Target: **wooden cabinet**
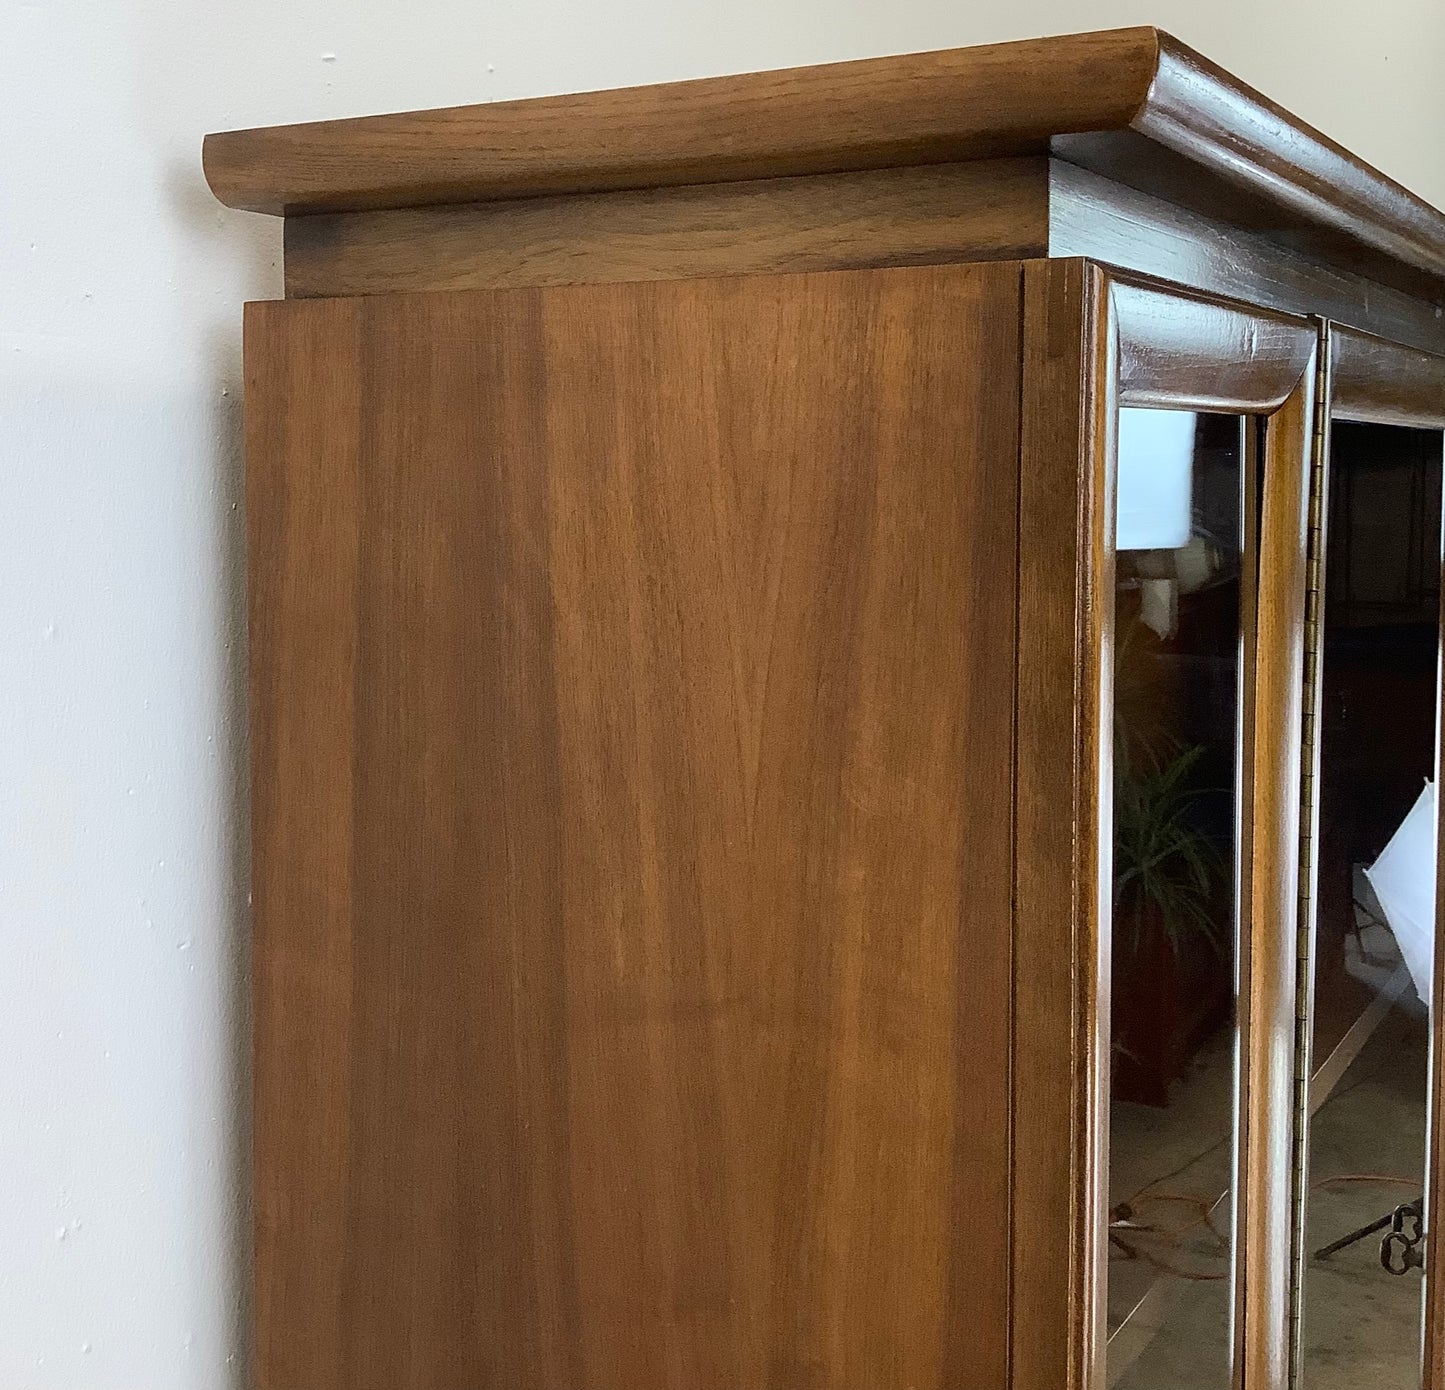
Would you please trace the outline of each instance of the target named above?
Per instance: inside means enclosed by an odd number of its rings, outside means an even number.
[[[224,202],[286,217],[286,300],[246,309],[255,1012],[256,1365],[259,1390],[1333,1390],[1445,1390],[1445,1302],[1424,1228],[1442,1195],[1432,917],[1410,938],[1382,856],[1438,759],[1441,434],[1445,412],[1445,218],[1158,31],[1139,29],[694,83],[210,136],[205,168]],[[1319,1258],[1342,1222],[1423,1199],[1379,1266],[1378,1235]]]

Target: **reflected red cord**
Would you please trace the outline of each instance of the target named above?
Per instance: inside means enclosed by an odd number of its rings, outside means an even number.
[[[1127,1260],[1140,1260],[1161,1272],[1190,1282],[1215,1282],[1229,1278],[1229,1271],[1210,1272],[1181,1267],[1148,1245],[1126,1239],[1126,1233],[1137,1233],[1158,1241],[1167,1248],[1177,1249],[1188,1234],[1201,1228],[1207,1229],[1221,1255],[1228,1256],[1228,1239],[1214,1224],[1212,1213],[1218,1199],[1210,1199],[1200,1194],[1153,1191],[1147,1186],[1110,1211],[1109,1244]],[[1368,1173],[1347,1173],[1323,1178],[1311,1183],[1311,1190],[1349,1183],[1363,1183],[1396,1185],[1418,1190],[1423,1186],[1420,1180],[1390,1174]],[[1193,1218],[1178,1226],[1139,1222],[1134,1212],[1138,1203],[1151,1202],[1180,1205],[1194,1210]]]

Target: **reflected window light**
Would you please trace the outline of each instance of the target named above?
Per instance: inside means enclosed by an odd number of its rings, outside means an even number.
[[[1195,447],[1196,417],[1193,413],[1143,408],[1123,408],[1118,413],[1116,550],[1171,550],[1187,546],[1191,532],[1192,465]]]
[[[1375,863],[1365,872],[1396,941],[1421,1001],[1429,1008],[1432,1002],[1436,877],[1436,798],[1434,784],[1428,781],[1416,802]]]

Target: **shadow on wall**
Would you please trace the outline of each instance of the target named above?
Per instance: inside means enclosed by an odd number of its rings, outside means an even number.
[[[242,312],[246,300],[281,298],[282,229],[280,219],[237,213],[218,204],[205,182],[200,155],[206,132],[254,123],[257,94],[288,95],[278,38],[297,28],[294,16],[277,5],[198,7],[190,0],[159,0],[155,4],[129,5],[126,26],[133,43],[127,97],[138,136],[153,153],[155,224],[165,237],[172,280],[164,289],[184,363],[177,364],[182,381],[195,384],[204,419],[186,433],[185,476],[176,485],[206,498],[188,533],[189,552],[173,558],[180,571],[209,570],[209,581],[195,584],[206,610],[185,615],[212,678],[197,687],[193,672],[172,670],[177,687],[210,707],[190,714],[191,723],[214,731],[217,813],[211,904],[215,978],[205,983],[216,1017],[193,1014],[192,1040],[209,1053],[210,1076],[199,1077],[177,1104],[185,1107],[194,1170],[205,1156],[224,1170],[207,1176],[196,1172],[198,1229],[181,1264],[202,1267],[205,1275],[188,1279],[181,1316],[198,1334],[192,1385],[245,1390],[252,1384],[251,1048],[245,504],[243,429]]]
[[[0,379],[0,454],[6,459],[3,510],[12,544],[0,549],[0,631],[4,631],[6,728],[22,731],[0,781],[0,869],[17,985],[0,1025],[8,1057],[3,1100],[30,1123],[24,1145],[7,1151],[7,1179],[24,1198],[0,1218],[0,1236],[16,1235],[13,1295],[0,1310],[0,1368],[45,1368],[53,1383],[242,1389],[247,1383],[249,1257],[247,849],[240,397],[230,388],[130,367],[30,362]]]
[[[232,1390],[250,1390],[252,1337],[251,1032],[249,776],[246,587],[244,432],[240,341],[238,333],[211,331],[207,336],[210,357],[226,386],[225,407],[217,412],[213,460],[219,503],[212,511],[217,523],[213,552],[219,564],[217,641],[219,724],[226,733],[227,746],[221,753],[230,780],[220,824],[221,873],[225,905],[219,987],[226,1038],[230,1125],[225,1144],[232,1172],[226,1188],[233,1196],[226,1210],[228,1276],[232,1287],[225,1301]]]
[[[217,983],[225,1050],[227,1110],[221,1120],[220,1141],[227,1163],[223,1302],[229,1390],[249,1390],[253,1380],[253,1215],[251,1173],[251,960],[245,489],[242,324],[244,301],[281,297],[281,220],[233,212],[217,203],[201,173],[199,134],[193,158],[173,165],[166,181],[167,201],[177,222],[191,230],[198,244],[230,258],[243,292],[219,305],[199,336],[206,363],[204,379],[221,384],[207,459],[198,461],[212,481],[214,529],[208,549],[219,568],[215,620],[209,629],[216,644],[218,720],[227,744],[217,752],[229,774],[218,844],[224,907]]]

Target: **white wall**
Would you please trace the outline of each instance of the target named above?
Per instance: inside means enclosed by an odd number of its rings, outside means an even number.
[[[503,3],[258,0],[10,0],[0,13],[0,1385],[7,1390],[217,1390],[244,1384],[245,831],[238,350],[241,301],[279,294],[277,224],[220,210],[199,177],[200,135],[212,129],[678,78],[1138,22],[1161,22],[1426,195],[1445,205],[1445,7],[1436,0],[1254,0],[1238,3],[1018,0],[969,10],[954,0],[747,0],[603,5],[599,0],[507,0]]]

